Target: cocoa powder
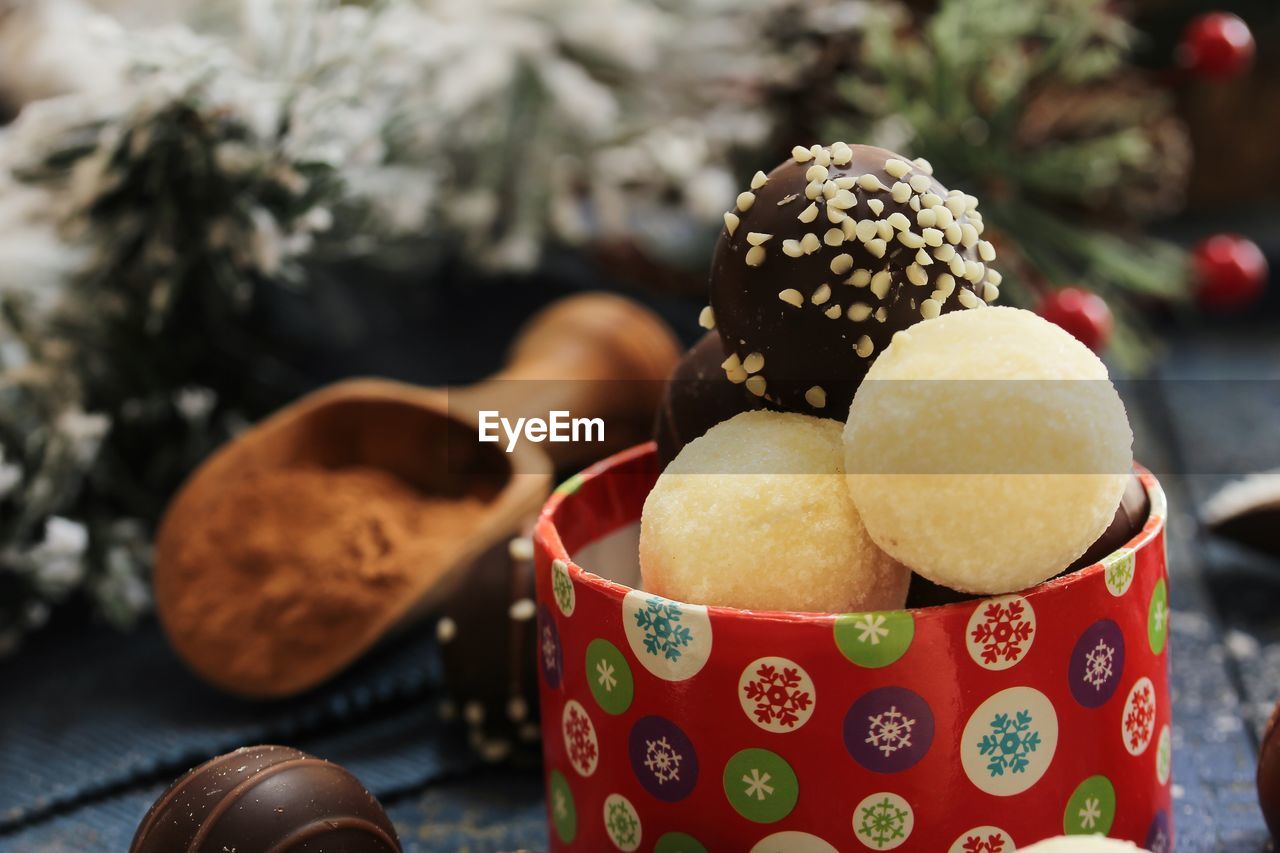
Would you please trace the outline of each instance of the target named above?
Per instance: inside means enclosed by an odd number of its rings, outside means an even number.
[[[338,468],[298,467],[249,473],[181,508],[181,516],[167,520],[160,544],[170,559],[164,588],[157,589],[166,631],[174,645],[193,668],[235,692],[250,695],[279,694],[281,682],[302,681],[318,662],[331,660],[357,645],[393,606],[416,589],[415,575],[438,566],[458,547],[486,509],[480,498],[428,497],[386,471],[365,467]]]

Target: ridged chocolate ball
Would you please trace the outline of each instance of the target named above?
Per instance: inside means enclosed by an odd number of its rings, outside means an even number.
[[[349,853],[398,853],[401,849],[394,827],[379,803],[353,774],[340,766],[283,746],[248,746],[209,760],[180,777],[154,804],[141,822],[130,848],[130,853],[222,853],[226,851],[275,851],[279,853],[323,853],[328,850]]]
[[[895,332],[942,313],[984,305],[998,297],[999,273],[987,267],[995,257],[993,245],[982,239],[983,224],[974,197],[947,189],[932,176],[932,167],[878,147],[837,143],[830,146],[796,147],[791,158],[765,176],[759,172],[728,215],[715,250],[711,278],[711,300],[716,326],[730,361],[726,370],[729,378],[784,409],[813,415],[843,418],[870,364],[888,345]]]

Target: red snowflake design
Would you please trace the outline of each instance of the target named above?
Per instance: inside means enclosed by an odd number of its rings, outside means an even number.
[[[1025,619],[1025,607],[1022,601],[993,601],[988,604],[983,614],[985,621],[972,629],[973,642],[982,644],[982,658],[985,663],[993,664],[1000,660],[1015,661],[1024,653],[1031,639],[1034,628],[1032,623]]]
[[[1001,834],[991,834],[984,838],[980,835],[966,836],[963,846],[964,853],[1002,853],[1005,849],[1005,837]]]
[[[570,760],[575,767],[587,772],[589,768],[593,768],[597,757],[597,745],[592,724],[587,716],[576,707],[570,706],[567,711],[563,724],[565,740]]]
[[[1124,721],[1124,729],[1129,741],[1131,751],[1140,750],[1150,741],[1154,730],[1155,720],[1155,703],[1152,686],[1148,683],[1143,685],[1132,694]]]
[[[808,692],[798,689],[802,682],[802,676],[797,668],[787,667],[779,668],[769,664],[762,664],[755,672],[756,678],[743,687],[746,697],[756,703],[754,713],[759,722],[766,725],[774,723],[793,728],[799,720],[798,713],[807,709],[813,701]]]

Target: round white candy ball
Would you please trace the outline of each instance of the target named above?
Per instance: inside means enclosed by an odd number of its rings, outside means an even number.
[[[845,487],[840,424],[800,414],[753,411],[734,416],[684,447],[659,478],[646,501],[642,515],[640,558],[645,589],[683,602],[753,609],[831,612],[896,609],[904,605],[911,572],[885,554],[869,539]]]
[[[1043,840],[1028,846],[1019,848],[1020,853],[1147,853],[1131,842],[1094,835],[1077,835],[1075,836],[1061,836]]]
[[[969,593],[996,594],[1028,588],[1064,570],[1108,527],[1122,495],[1132,464],[1132,435],[1124,408],[1100,359],[1068,333],[1028,311],[1010,308],[979,308],[928,320],[899,333],[875,362],[852,403],[844,434],[848,489],[872,539],[889,554],[935,583]]]

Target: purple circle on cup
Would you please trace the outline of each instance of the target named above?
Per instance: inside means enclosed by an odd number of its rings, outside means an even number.
[[[1168,815],[1164,810],[1158,810],[1155,815],[1149,828],[1144,847],[1152,853],[1172,853],[1173,849],[1172,836]]]
[[[1069,685],[1073,696],[1084,707],[1095,708],[1104,704],[1112,697],[1120,683],[1125,657],[1125,645],[1123,633],[1118,624],[1108,618],[1096,622],[1083,632],[1074,647],[1068,668]]]
[[[929,751],[934,735],[934,719],[928,705],[922,697],[909,689],[891,686],[878,688],[865,694],[852,705],[846,715],[843,726],[844,741],[849,754],[866,769],[882,773],[898,773],[915,765]]]
[[[563,654],[557,627],[554,619],[546,603],[539,606],[537,618],[537,636],[539,665],[541,672],[549,687],[553,689],[558,688],[561,682],[563,670]]]
[[[698,776],[698,763],[693,744],[684,731],[667,719],[657,716],[641,717],[633,726],[629,738],[629,753],[633,772],[644,789],[659,800],[675,802],[686,798],[695,787]]]

